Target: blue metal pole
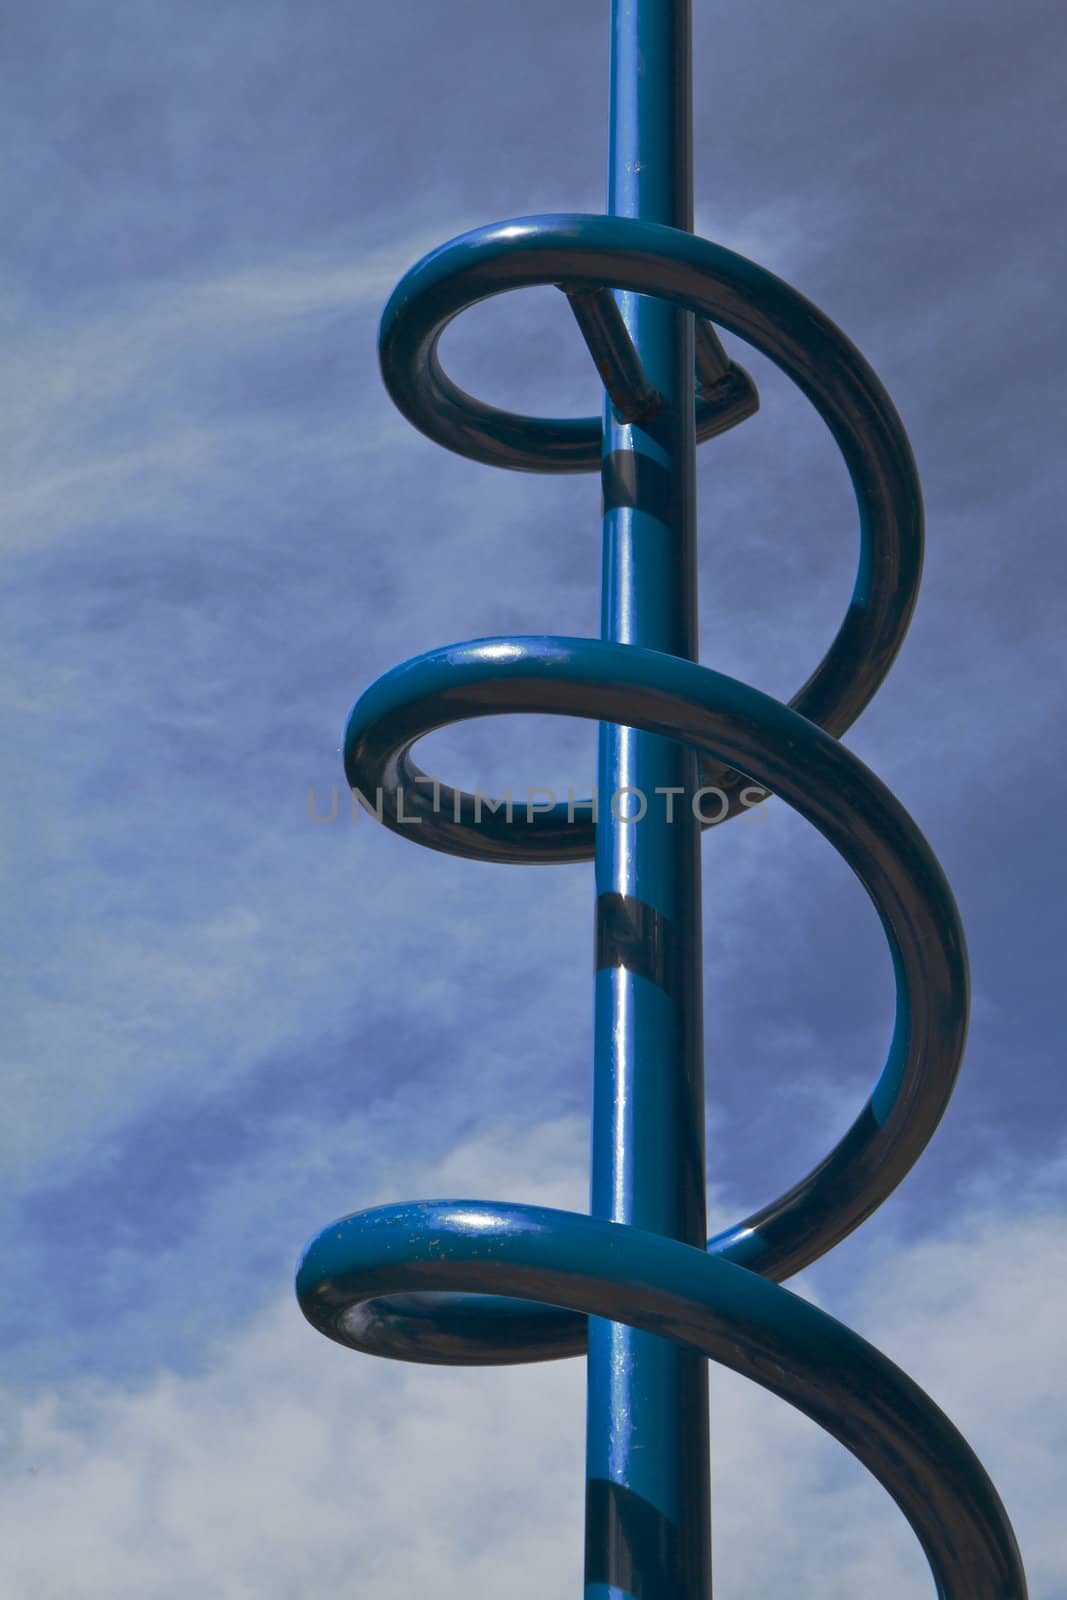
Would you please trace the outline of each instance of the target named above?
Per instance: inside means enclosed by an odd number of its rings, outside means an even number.
[[[839,740],[882,682],[906,631],[922,570],[922,500],[912,454],[893,404],[861,356],[819,310],[759,266],[691,233],[690,0],[612,0],[610,216],[523,217],[467,233],[425,256],[394,289],[378,340],[385,383],[401,411],[429,437],[471,459],[523,471],[603,471],[603,637],[486,638],[427,652],[386,673],[354,705],[345,731],[344,766],[353,793],[376,796],[379,821],[423,846],[475,859],[519,863],[597,860],[597,934],[592,1216],[467,1198],[406,1203],[341,1217],[310,1241],[296,1279],[303,1314],[326,1336],[357,1351],[443,1365],[495,1365],[589,1353],[586,1600],[711,1600],[707,1358],[725,1364],[790,1402],[846,1445],[896,1499],[926,1551],[940,1600],[1026,1600],[1026,1580],[1010,1521],[978,1459],[929,1398],[862,1339],[780,1286],[860,1225],[893,1190],[924,1150],[951,1095],[966,1035],[968,983],[964,938],[949,886],[914,821]],[[697,762],[722,819],[770,791],[819,829],[860,878],[882,920],[897,981],[897,1016],[888,1056],[867,1105],[831,1152],[799,1183],[705,1243]],[[852,598],[835,641],[788,706],[697,664],[694,444],[742,421],[759,403],[752,379],[723,352],[712,322],[754,345],[802,389],[830,428],[850,471],[859,506],[860,558]],[[437,342],[454,315],[492,294],[547,283],[564,290],[608,395],[603,418],[535,418],[490,407],[457,387],[439,364]],[[524,818],[427,778],[411,757],[420,737],[459,720],[506,713],[581,716],[601,722],[599,825],[561,804]]]
[[[691,806],[698,786],[694,753],[654,735],[604,723],[600,733],[596,863],[597,927],[592,1214],[703,1247],[705,1238],[699,828]],[[707,1600],[711,1590],[707,1363],[700,1355],[624,1325],[593,1318],[589,1324],[586,1599]],[[695,659],[697,655],[693,318],[661,301],[621,292],[617,301],[650,385],[663,403],[638,422],[623,422],[609,400],[605,406],[602,638]],[[692,229],[690,0],[612,0],[610,214]]]

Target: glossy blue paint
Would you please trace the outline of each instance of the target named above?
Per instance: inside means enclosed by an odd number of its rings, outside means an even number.
[[[964,1045],[968,1007],[968,975],[963,934],[953,896],[933,853],[911,818],[879,780],[846,747],[788,707],[735,679],[665,653],[601,640],[537,637],[489,639],[430,652],[385,674],[362,696],[349,717],[344,746],[348,780],[366,793],[382,790],[382,821],[415,842],[448,850],[449,833],[435,831],[430,799],[405,801],[404,821],[398,820],[397,793],[425,794],[415,787],[406,753],[424,733],[469,717],[506,714],[565,714],[613,722],[687,742],[700,756],[724,762],[789,803],[825,836],[862,881],[883,923],[897,986],[896,1019],[888,1056],[867,1105],[834,1150],[802,1182],[710,1242],[709,1248],[780,1280],[810,1264],[869,1216],[909,1171],[934,1132],[954,1087]],[[538,825],[520,807],[510,825],[510,848],[519,860],[524,840]],[[477,826],[454,821],[448,809],[446,829]]]
[[[673,945],[673,972],[667,985],[617,962],[598,966],[594,1020],[591,1213],[701,1247],[706,1237],[699,826],[689,805],[668,822],[656,792],[696,793],[700,777],[692,748],[616,721],[604,721],[599,737],[598,793],[609,798],[630,789],[648,811],[638,822],[626,822],[609,800],[600,811],[594,850],[598,921],[609,914],[603,897],[613,895],[655,914]],[[588,1600],[634,1592],[653,1600],[708,1600],[711,1587],[710,1467],[707,1364],[700,1353],[624,1323],[593,1317],[588,1322],[586,1585]],[[602,431],[602,638],[693,659],[698,649],[693,317],[668,302],[628,292],[616,294],[622,318],[660,407],[637,423],[622,423],[606,397]],[[608,213],[689,231],[693,222],[689,0],[612,0]]]
[[[345,774],[389,828],[432,849],[507,863],[595,860],[597,896],[592,1216],[465,1199],[411,1203],[344,1217],[311,1240],[299,1268],[296,1294],[310,1323],[349,1348],[410,1361],[464,1365],[536,1361],[589,1352],[586,1600],[709,1600],[707,1357],[749,1376],[811,1416],[863,1461],[896,1500],[924,1546],[941,1600],[1026,1600],[1026,1580],[1008,1517],[979,1462],[936,1405],[876,1350],[778,1283],[832,1248],[884,1201],[922,1153],[949,1101],[962,1056],[969,1008],[966,948],[951,890],[917,826],[879,780],[838,741],[883,681],[909,624],[922,566],[922,503],[911,450],[891,401],[859,353],[818,310],[761,268],[690,234],[689,0],[613,0],[609,216],[534,216],[473,231],[432,252],[399,283],[383,314],[379,349],[386,386],[403,413],[433,439],[474,460],[523,471],[602,471],[604,489],[602,638],[492,638],[435,649],[386,673],[353,706],[344,738]],[[710,790],[725,820],[773,792],[818,828],[863,882],[886,934],[898,992],[893,1041],[870,1099],[840,1143],[798,1185],[705,1242],[698,820],[687,801]],[[825,657],[788,707],[696,662],[694,446],[750,416],[759,402],[750,378],[720,346],[712,321],[753,344],[786,371],[827,421],[852,476],[859,510],[861,553],[850,608]],[[563,288],[605,387],[604,419],[540,419],[496,411],[459,390],[439,367],[437,343],[450,318],[484,297],[536,282]],[[576,715],[601,722],[599,822],[566,805],[530,816],[421,778],[410,751],[422,735],[457,720],[504,713]],[[632,823],[608,799],[626,789],[652,802],[657,789],[677,791],[673,822],[663,807]]]

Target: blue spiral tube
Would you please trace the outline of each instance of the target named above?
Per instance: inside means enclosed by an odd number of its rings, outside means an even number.
[[[923,1544],[941,1600],[1026,1600],[1025,1574],[1006,1511],[974,1453],[932,1401],[872,1346],[780,1285],[863,1223],[918,1160],[948,1104],[963,1053],[968,1009],[967,955],[957,909],[939,864],[913,821],[880,781],[838,741],[884,680],[910,621],[922,568],[922,502],[912,454],[895,407],[862,357],[822,312],[761,267],[692,234],[689,0],[613,0],[609,214],[526,217],[469,232],[430,253],[401,280],[384,310],[379,341],[384,383],[399,409],[430,438],[473,460],[518,471],[601,471],[604,488],[602,637],[496,637],[431,650],[384,675],[353,706],[343,743],[347,781],[386,826],[431,849],[505,864],[596,860],[597,890],[592,1216],[459,1198],[361,1212],[327,1226],[305,1250],[296,1282],[302,1312],[326,1336],[353,1349],[415,1362],[480,1366],[588,1354],[586,1600],[711,1600],[706,1365],[708,1357],[750,1377],[811,1416],[861,1460],[893,1496]],[[863,884],[883,925],[894,970],[898,1009],[889,1053],[853,1126],[809,1175],[749,1217],[706,1241],[700,982],[699,826],[725,820],[776,794],[826,836]],[[851,603],[825,656],[788,705],[696,663],[695,445],[744,421],[759,405],[753,380],[722,349],[719,325],[778,365],[816,407],[840,448],[856,491],[860,554]],[[451,318],[489,295],[549,283],[564,291],[606,390],[603,418],[539,419],[497,410],[460,390],[441,369],[437,344]],[[590,800],[533,810],[450,788],[420,772],[410,753],[421,736],[458,720],[505,713],[577,715],[600,723],[600,794],[682,796],[676,808],[635,821]]]

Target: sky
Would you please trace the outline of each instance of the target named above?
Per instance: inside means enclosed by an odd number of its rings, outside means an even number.
[[[478,1371],[409,1367],[347,1353],[314,1334],[297,1311],[291,1279],[303,1242],[334,1216],[388,1201],[453,1194],[587,1208],[591,1047],[592,867],[497,868],[420,850],[348,809],[338,750],[347,707],[385,669],[432,646],[501,632],[591,634],[598,628],[599,482],[482,468],[432,445],[394,412],[377,373],[376,320],[394,283],[424,252],[470,227],[532,212],[603,210],[607,145],[607,0],[399,0],[393,5],[48,0],[3,16],[0,491],[4,1006],[1,1216],[8,1260],[0,1371],[0,1600],[296,1600],[315,1591],[357,1597],[580,1593],[583,1363]],[[1036,1600],[1067,1592],[1067,1537],[1055,1488],[1067,1444],[1061,1333],[1067,1306],[1067,1109],[1060,1066],[1061,675],[1063,335],[1051,312],[1062,243],[1061,30],[1052,0],[696,3],[694,37],[696,230],[781,274],[844,328],[886,383],[910,433],[926,492],[928,537],[925,585],[898,665],[846,741],[907,805],[944,863],[967,929],[975,990],[970,1042],[957,1094],[924,1159],[873,1220],[793,1285],[869,1338],[927,1388],[978,1449],[1015,1522]],[[877,1077],[892,1025],[891,965],[871,904],[822,839],[773,800],[760,820],[710,832],[703,845],[710,1214],[721,1228],[799,1179],[852,1121]],[[822,424],[779,374],[726,338],[761,386],[759,417],[700,450],[701,660],[788,699],[831,641],[854,581],[856,518],[845,471]],[[727,1373],[712,1370],[714,1561],[719,1594],[909,1600],[932,1592],[924,1561],[892,1503],[815,1425]],[[598,382],[561,296],[546,288],[473,309],[444,336],[445,367],[479,396],[535,414],[595,412]],[[561,719],[496,720],[427,739],[420,764],[468,787],[592,785],[594,730]]]

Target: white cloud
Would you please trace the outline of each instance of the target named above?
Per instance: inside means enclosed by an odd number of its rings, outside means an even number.
[[[410,1368],[351,1355],[314,1336],[287,1300],[269,1308],[207,1352],[202,1372],[182,1378],[166,1372],[137,1387],[78,1381],[7,1412],[14,1447],[0,1520],[8,1560],[3,1599],[59,1600],[73,1591],[85,1600],[177,1600],[191,1593],[228,1600],[285,1600],[317,1590],[378,1600],[416,1591],[444,1600],[501,1592],[520,1600],[581,1591],[582,1363],[482,1371]],[[980,1208],[950,1230],[871,1262],[843,1311],[931,1390],[980,1450],[1017,1523],[1036,1600],[1052,1600],[1067,1574],[1055,1465],[1067,1448],[1067,1419],[1047,1402],[1059,1383],[1065,1252],[1064,1214],[1040,1206],[1008,1224]],[[823,1599],[918,1600],[932,1591],[925,1563],[895,1508],[862,1470],[804,1419],[731,1375],[714,1372],[715,1565],[720,1592],[742,1600],[778,1593]],[[582,1128],[570,1121],[486,1132],[454,1150],[426,1183],[424,1193],[462,1191],[573,1206],[584,1186]]]

